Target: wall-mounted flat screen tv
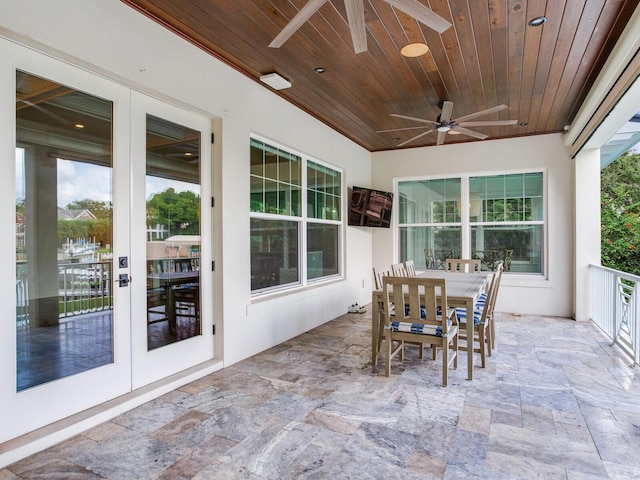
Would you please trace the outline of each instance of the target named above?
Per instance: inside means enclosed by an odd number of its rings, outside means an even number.
[[[361,226],[389,228],[391,223],[391,216],[393,201],[393,193],[361,187],[354,186],[351,193],[348,220],[348,225],[355,226]]]

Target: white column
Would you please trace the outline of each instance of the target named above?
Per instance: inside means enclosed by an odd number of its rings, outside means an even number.
[[[574,221],[574,304],[575,320],[584,321],[591,319],[591,286],[589,264],[600,265],[601,259],[600,175],[600,149],[589,149],[581,151],[574,159],[574,190],[575,194]]]

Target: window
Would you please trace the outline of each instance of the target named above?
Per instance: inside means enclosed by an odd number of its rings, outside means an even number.
[[[499,261],[504,262],[505,271],[524,273],[543,274],[544,256],[544,179],[542,171],[527,173],[402,181],[398,182],[399,202],[398,231],[400,260],[414,259],[418,268],[440,269],[446,257],[480,258],[485,270],[493,270]],[[462,205],[462,198],[468,199],[468,205]]]
[[[483,263],[491,270],[497,261],[504,261],[505,271],[543,274],[543,241],[544,223],[543,176],[541,172],[530,173],[470,177],[469,182],[470,202],[469,216],[471,231],[472,257],[483,259]]]
[[[342,232],[341,214],[342,190],[342,175],[340,171],[253,137],[250,144],[251,156],[250,193],[251,237],[251,291],[259,293],[289,286],[297,286],[340,275]]]
[[[400,182],[398,187],[399,193],[399,226],[400,254],[402,261],[410,259],[415,260],[417,268],[426,268],[433,269],[442,268],[445,258],[459,258],[461,250],[461,230],[462,224],[457,202],[460,197],[461,187],[461,178],[448,178],[446,179],[422,180]]]

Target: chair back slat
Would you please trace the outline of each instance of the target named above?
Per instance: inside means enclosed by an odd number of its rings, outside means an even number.
[[[408,260],[404,262],[405,269],[408,276],[412,277],[416,276],[416,271],[415,264],[413,260]]]
[[[373,267],[374,283],[376,290],[382,290],[383,286],[382,280],[384,276],[391,276],[392,272],[391,265],[384,265],[382,266]]]
[[[408,276],[407,275],[407,271],[404,264],[402,263],[391,264],[391,268],[393,276],[404,277]]]
[[[392,321],[401,321],[419,324],[441,326],[444,334],[448,332],[448,322],[442,319],[446,319],[446,315],[439,315],[439,312],[447,312],[446,285],[445,279],[412,277],[384,276],[383,281],[383,292],[385,316],[385,324],[389,325]],[[424,311],[425,317],[421,317]]]
[[[456,259],[446,258],[444,263],[445,271],[464,272],[462,273],[481,272],[481,259]]]

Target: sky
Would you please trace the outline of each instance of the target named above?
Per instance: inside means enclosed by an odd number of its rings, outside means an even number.
[[[80,162],[57,159],[58,207],[65,207],[74,201],[88,199],[108,202],[112,200],[111,179],[112,168]],[[163,191],[171,186],[178,192],[186,190],[196,191],[193,184],[155,177],[147,177],[146,184],[147,198],[158,192]],[[16,148],[16,200],[25,198],[24,173],[24,151]]]

